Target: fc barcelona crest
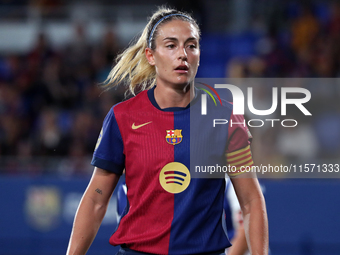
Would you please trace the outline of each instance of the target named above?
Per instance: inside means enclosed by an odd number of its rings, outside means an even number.
[[[165,138],[166,138],[167,143],[174,145],[178,144],[182,141],[183,137],[181,133],[182,130],[178,129],[174,130],[166,130],[167,133]]]

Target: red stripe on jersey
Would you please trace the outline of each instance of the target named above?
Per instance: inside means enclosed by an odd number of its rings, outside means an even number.
[[[174,195],[164,190],[159,181],[159,173],[166,164],[174,161],[174,146],[167,143],[165,138],[166,134],[166,130],[174,129],[174,117],[173,112],[165,113],[155,108],[148,99],[147,91],[144,91],[133,98],[117,105],[114,110],[117,122],[123,141],[124,146],[127,192],[127,196],[130,206],[128,213],[122,218],[116,231],[110,238],[110,243],[114,245],[125,244],[127,247],[137,251],[158,254],[168,254],[169,247],[171,226],[174,213]],[[151,121],[151,123],[136,129],[132,129],[132,124],[140,125]]]
[[[252,137],[247,126],[243,115],[235,115],[232,113],[230,118],[230,122],[228,123],[233,123],[228,126],[228,138],[227,153],[231,153],[231,152],[239,150],[240,148],[244,148],[249,145],[252,138]]]

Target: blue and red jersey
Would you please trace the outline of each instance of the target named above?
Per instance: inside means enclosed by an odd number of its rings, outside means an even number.
[[[214,136],[206,139],[216,139],[217,144],[209,148],[209,154],[204,150],[199,150],[200,143],[191,136],[193,127],[200,128],[199,132],[210,129],[212,124],[201,118],[190,118],[190,113],[196,110],[200,112],[199,95],[200,91],[196,91],[196,97],[188,107],[160,109],[154,98],[154,88],[140,93],[136,96],[128,100],[113,106],[104,121],[102,130],[97,143],[92,162],[94,166],[119,174],[125,169],[127,192],[127,207],[117,229],[109,240],[112,245],[124,245],[132,250],[155,254],[193,254],[215,252],[230,246],[225,230],[223,205],[225,186],[224,178],[190,178],[192,153],[199,155],[200,151],[204,151],[204,157],[211,158],[215,164],[226,164],[226,153],[235,153],[240,158],[239,150],[244,150],[249,144],[248,128],[241,126],[225,127],[213,132]],[[227,104],[221,111],[226,119],[236,118],[232,113],[232,104]]]

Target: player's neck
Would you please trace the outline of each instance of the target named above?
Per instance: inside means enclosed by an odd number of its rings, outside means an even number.
[[[157,85],[154,91],[154,96],[157,103],[161,109],[173,107],[186,107],[190,102],[191,98],[194,98],[194,89],[190,89],[191,85],[188,85],[184,87],[180,87],[176,88],[162,85]]]

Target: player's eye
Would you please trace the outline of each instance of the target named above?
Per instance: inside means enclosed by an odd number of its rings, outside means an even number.
[[[165,46],[168,47],[166,48],[172,49],[176,46],[173,44],[169,44]]]
[[[197,45],[195,44],[190,44],[189,43],[188,48],[192,49],[196,49],[197,47]]]

